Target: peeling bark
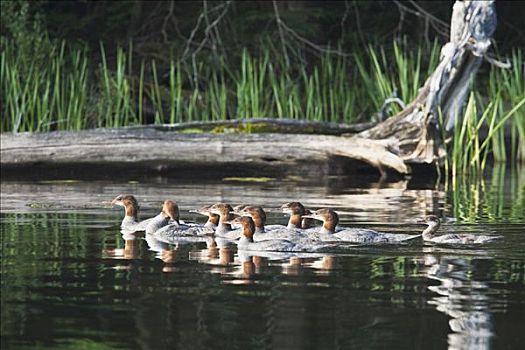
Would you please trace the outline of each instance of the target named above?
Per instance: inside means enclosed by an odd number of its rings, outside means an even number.
[[[1,135],[1,167],[15,167],[21,164],[41,163],[56,164],[95,164],[117,162],[195,163],[220,164],[251,162],[265,164],[265,158],[280,164],[293,166],[300,163],[324,161],[331,156],[340,156],[365,162],[385,173],[385,169],[392,169],[402,174],[410,173],[410,163],[431,163],[445,157],[437,111],[442,110],[447,131],[451,131],[464,103],[468,92],[470,80],[474,77],[489,46],[491,37],[495,29],[496,19],[493,1],[457,1],[453,7],[450,41],[442,47],[439,65],[420,90],[418,96],[397,115],[371,128],[349,137],[322,135],[308,135],[286,134],[202,134],[192,135],[162,131],[150,127],[113,130],[91,130],[76,132],[57,132],[46,134]],[[355,132],[360,130],[351,127],[347,130]],[[282,124],[282,127],[296,127]]]
[[[452,12],[450,41],[442,47],[439,65],[423,86],[415,100],[397,115],[371,129],[361,132],[357,136],[363,138],[384,140],[389,146],[389,151],[402,159],[407,163],[431,163],[444,157],[444,153],[438,116],[439,110],[443,113],[445,127],[447,132],[452,131],[456,120],[460,118],[460,113],[467,96],[470,82],[475,76],[483,58],[490,45],[490,40],[496,26],[496,16],[493,1],[456,1]]]

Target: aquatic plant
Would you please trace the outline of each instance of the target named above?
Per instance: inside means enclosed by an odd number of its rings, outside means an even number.
[[[370,47],[365,51],[350,56],[326,54],[308,61],[302,59],[289,66],[270,41],[262,41],[260,47],[254,51],[244,49],[238,58],[233,57],[209,62],[203,55],[191,68],[184,60],[174,58],[161,64],[154,60],[136,59],[131,41],[127,47],[119,47],[109,53],[104,45],[100,43],[99,64],[89,64],[88,47],[68,45],[64,42],[49,42],[48,64],[21,64],[18,58],[21,53],[15,43],[7,40],[0,55],[1,115],[1,132],[73,130],[96,127],[118,127],[132,125],[174,123],[192,121],[224,120],[238,118],[288,118],[347,123],[372,120],[387,98],[396,93],[398,97],[407,102],[413,99],[429,74],[437,65],[440,47],[436,41],[429,49],[411,50],[396,42],[391,49]],[[454,174],[470,171],[471,167],[483,168],[489,159],[505,161],[510,154],[512,161],[525,159],[524,71],[521,50],[516,50],[512,55],[512,70],[491,68],[487,77],[475,86],[464,111],[464,117],[458,119],[452,143],[448,150],[450,158],[450,171]],[[394,114],[400,110],[400,106],[391,106],[387,114]],[[505,145],[506,133],[510,133],[511,145]]]

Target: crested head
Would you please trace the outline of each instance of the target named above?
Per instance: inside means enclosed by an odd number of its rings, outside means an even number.
[[[339,221],[339,218],[337,213],[333,210],[329,208],[323,208],[312,212],[311,214],[305,215],[302,217],[306,218],[310,218],[322,221],[332,221],[336,222],[336,225]]]
[[[132,195],[120,195],[113,199],[111,203],[113,205],[121,206],[125,208],[126,214],[128,216],[136,217],[138,209],[139,209],[138,202],[134,196]]]
[[[230,221],[229,222],[229,223],[234,224],[238,224],[242,226],[242,234],[246,237],[251,240],[255,231],[255,226],[254,222],[250,217],[246,216],[239,216]]]
[[[138,202],[134,196],[132,195],[120,195],[118,196],[112,200],[111,204],[114,205],[122,206],[124,207],[132,205],[133,206],[138,206]]]
[[[220,218],[218,214],[212,213],[210,209],[211,205],[205,205],[200,208],[196,209],[189,210],[189,212],[192,212],[207,216],[208,216],[208,221],[210,224],[217,225],[219,222],[219,218]]]
[[[265,230],[264,226],[266,222],[266,215],[262,207],[258,206],[248,206],[246,207],[237,213],[243,216],[250,217],[253,221],[256,228],[256,232],[264,232]]]
[[[251,205],[245,204],[241,204],[239,205],[238,205],[234,207],[233,208],[233,212],[238,212]]]
[[[333,232],[335,228],[339,222],[339,218],[337,213],[333,210],[329,208],[323,208],[318,210],[317,210],[308,215],[304,215],[303,218],[309,218],[318,220],[323,221],[323,227],[329,231]]]
[[[423,231],[422,235],[424,240],[431,240],[437,232],[440,226],[440,219],[435,215],[429,215],[425,217],[423,221],[418,222],[425,223],[429,226]]]
[[[212,205],[209,207],[210,212],[220,215],[223,214],[229,214],[233,209],[229,204],[223,203],[217,203]]]
[[[286,203],[281,206],[281,210],[283,213],[287,213],[293,215],[301,215],[305,214],[305,209],[303,205],[299,202],[288,202],[290,203]]]
[[[225,222],[233,218],[233,215],[230,213],[234,210],[233,209],[229,204],[223,203],[217,203],[213,205],[209,208],[209,209],[211,213],[219,215],[222,222],[226,223]]]
[[[440,224],[440,219],[435,215],[429,215],[425,217],[424,221],[428,224]]]
[[[290,215],[288,224],[288,228],[302,228],[302,217],[305,213],[305,208],[301,203],[297,202],[291,202],[283,204],[280,208],[282,212]]]
[[[246,207],[239,211],[238,213],[242,216],[248,216],[255,220],[257,219],[262,221],[264,225],[266,221],[266,214],[262,207],[258,206],[246,206]]]
[[[165,216],[170,218],[174,221],[179,222],[179,210],[178,206],[174,201],[170,200],[165,200],[163,204],[162,211],[162,212]]]

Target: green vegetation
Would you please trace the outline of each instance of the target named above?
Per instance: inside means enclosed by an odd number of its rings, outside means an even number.
[[[453,183],[445,188],[448,200],[447,206],[451,211],[450,215],[464,222],[478,222],[481,218],[489,222],[499,222],[504,221],[518,223],[522,222],[525,211],[525,172],[522,165],[517,164],[515,167],[507,167],[502,163],[496,163],[492,169],[481,172],[473,172],[467,176],[461,174],[455,177]],[[505,197],[503,193],[510,193],[511,197]]]
[[[98,65],[88,64],[88,51],[86,47],[77,48],[69,46],[65,42],[50,44],[49,64],[23,64],[18,58],[22,54],[14,43],[8,42],[1,56],[2,114],[1,132],[69,130],[97,127],[116,127],[149,123],[172,123],[190,121],[223,120],[237,118],[290,118],[320,121],[347,122],[367,121],[381,106],[394,90],[398,90],[402,99],[409,100],[415,96],[427,75],[422,66],[432,71],[437,61],[439,46],[435,43],[430,52],[430,62],[422,62],[423,53],[419,49],[412,59],[412,52],[403,53],[399,45],[394,44],[393,49],[396,54],[396,67],[390,70],[385,50],[376,53],[372,48],[354,58],[325,54],[312,67],[305,63],[292,67],[286,65],[284,56],[272,54],[276,49],[269,44],[261,47],[255,55],[243,50],[239,64],[200,65],[198,72],[199,80],[205,87],[185,89],[194,78],[194,72],[182,70],[183,62],[171,60],[166,68],[168,84],[159,83],[159,77],[163,73],[154,60],[134,64],[132,43],[125,49],[118,47],[114,58],[109,57],[104,46],[100,45],[100,61]],[[145,121],[145,113],[150,113],[149,120]]]
[[[197,50],[190,55],[184,47],[168,49],[164,55],[141,55],[137,47],[144,43],[109,46],[100,42],[98,46],[50,38],[40,13],[27,2],[2,2],[2,21],[9,35],[1,35],[0,72],[0,132],[71,130],[100,127],[115,127],[195,121],[218,121],[242,118],[289,118],[316,121],[354,123],[373,120],[386,99],[395,93],[405,102],[412,100],[438,62],[440,45],[437,41],[414,49],[401,40],[394,41],[394,45],[371,45],[363,50],[354,49],[351,55],[340,48],[349,43],[341,39],[335,50],[325,49],[307,56],[306,44],[295,42],[293,46],[284,47],[270,35],[256,37],[256,43],[246,44],[231,51],[215,50],[211,54]],[[446,172],[454,174],[483,170],[488,161],[523,161],[525,157],[525,100],[523,52],[518,48],[511,53],[512,69],[508,70],[492,67],[480,72],[464,111],[464,117],[459,119],[447,151],[450,156],[445,164]],[[263,132],[269,128],[259,125],[248,125],[240,132]],[[392,105],[387,112],[391,115],[399,111],[401,107]],[[214,132],[224,132],[225,128],[217,127]],[[443,139],[449,139],[451,135],[443,135]]]

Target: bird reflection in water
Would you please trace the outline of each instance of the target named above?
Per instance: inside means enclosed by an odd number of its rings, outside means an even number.
[[[491,345],[491,339],[494,335],[493,318],[489,308],[490,301],[489,292],[489,287],[485,282],[473,280],[471,276],[475,270],[474,259],[469,259],[452,256],[425,255],[424,264],[428,267],[426,274],[428,278],[438,281],[442,284],[435,286],[429,286],[428,289],[440,295],[427,302],[435,306],[437,310],[450,316],[449,325],[452,331],[448,337],[449,349],[489,349]]]
[[[337,256],[327,255],[313,262],[310,266],[312,268],[316,269],[316,273],[321,274],[330,274],[339,266]]]
[[[287,263],[282,264],[282,273],[288,275],[299,275],[301,272],[303,268],[303,258],[302,258],[298,256],[294,256],[290,257]]]
[[[139,246],[136,234],[136,232],[122,232],[122,238],[124,241],[124,248],[119,248],[107,249],[103,250],[103,256],[110,258],[117,259],[127,259],[125,260],[137,259],[139,254]]]
[[[173,265],[176,259],[178,251],[178,247],[174,249],[170,250],[165,250],[160,253],[160,258],[164,263],[164,265],[162,269],[163,272],[172,272],[176,271],[176,269]]]

